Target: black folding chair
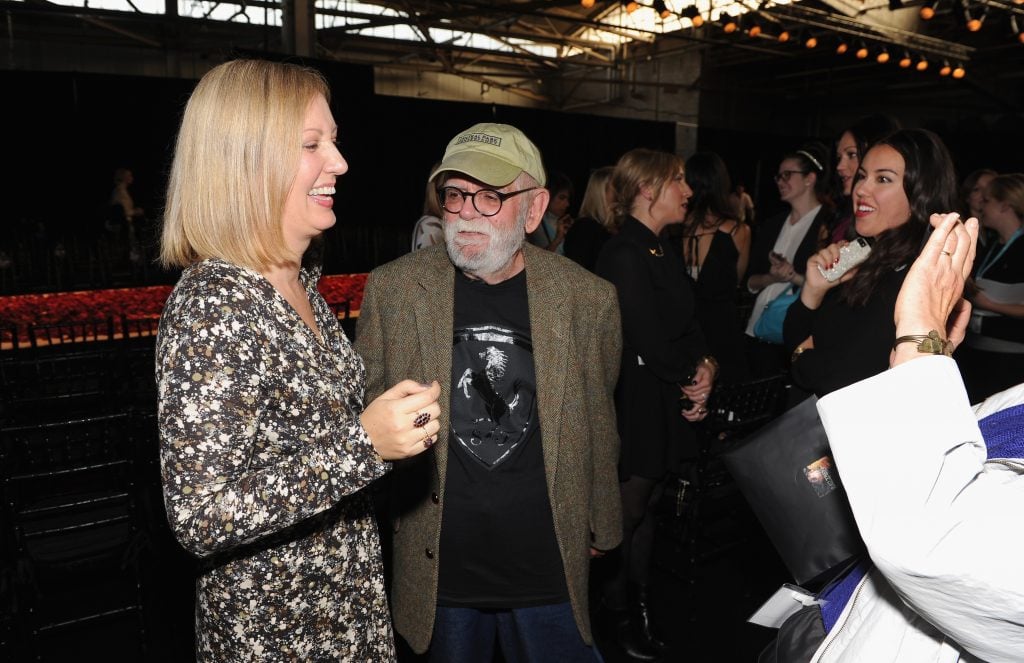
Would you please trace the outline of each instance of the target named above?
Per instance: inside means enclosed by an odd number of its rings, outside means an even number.
[[[36,660],[59,659],[69,654],[63,643],[76,642],[90,633],[107,633],[111,643],[128,643],[132,657],[141,660],[145,641],[139,556],[147,540],[137,513],[136,456],[130,415],[123,413],[37,425],[16,426],[0,429],[3,511],[15,575],[14,590],[17,615],[24,637],[24,657]]]

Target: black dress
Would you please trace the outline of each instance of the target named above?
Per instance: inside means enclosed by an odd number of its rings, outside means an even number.
[[[658,479],[683,458],[696,454],[694,432],[680,414],[680,384],[691,381],[698,360],[709,353],[696,318],[696,300],[681,257],[674,251],[663,246],[656,235],[638,220],[628,217],[619,232],[606,243],[598,259],[596,273],[616,286],[622,319],[623,352],[620,376],[616,391],[616,410],[621,441],[620,477],[637,476]]]
[[[712,234],[710,245],[698,272],[695,268],[699,235],[686,236],[683,241],[691,243],[688,253],[690,258],[688,271],[692,278],[696,270],[696,277],[692,280],[697,301],[696,311],[698,323],[707,341],[711,355],[715,357],[721,368],[716,382],[720,384],[741,381],[747,377],[747,369],[744,354],[742,334],[736,302],[738,285],[737,268],[739,253],[732,236],[739,227],[738,223],[731,233],[718,229],[704,231]]]

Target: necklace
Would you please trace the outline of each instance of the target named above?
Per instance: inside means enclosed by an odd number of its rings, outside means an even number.
[[[657,248],[649,248],[648,250],[651,255],[659,258],[664,256],[664,252],[663,247],[659,244]]]

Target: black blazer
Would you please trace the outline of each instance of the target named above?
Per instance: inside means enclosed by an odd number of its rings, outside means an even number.
[[[769,218],[755,226],[749,264],[744,283],[752,276],[769,273],[771,265],[769,257],[780,232],[789,215],[789,211],[785,211]],[[835,213],[834,209],[823,204],[810,225],[794,256],[793,267],[798,274],[805,274],[807,260],[823,246],[827,244],[828,240],[821,241],[822,227],[828,228]]]
[[[623,338],[622,362],[616,393],[616,410],[621,441],[620,477],[635,475],[658,479],[683,457],[695,452],[693,431],[680,414],[680,384],[692,379],[696,363],[709,352],[695,315],[696,300],[681,257],[644,225],[632,218],[627,218],[619,232],[606,242],[597,261],[596,273],[616,286],[622,322]]]

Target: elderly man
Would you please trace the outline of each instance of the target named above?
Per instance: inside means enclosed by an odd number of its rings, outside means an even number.
[[[433,452],[397,466],[393,481],[394,580],[392,601],[396,629],[418,653],[429,648],[434,661],[490,661],[497,641],[506,660],[598,661],[588,618],[587,580],[590,557],[619,544],[622,535],[616,471],[618,448],[613,401],[622,341],[615,289],[566,259],[525,243],[525,235],[537,228],[550,198],[538,149],[520,130],[504,124],[478,124],[457,135],[449,144],[439,167],[432,174],[444,212],[445,245],[424,249],[376,269],[369,278],[360,315],[357,347],[367,366],[367,397],[374,398],[399,376],[441,382],[442,428]]]

